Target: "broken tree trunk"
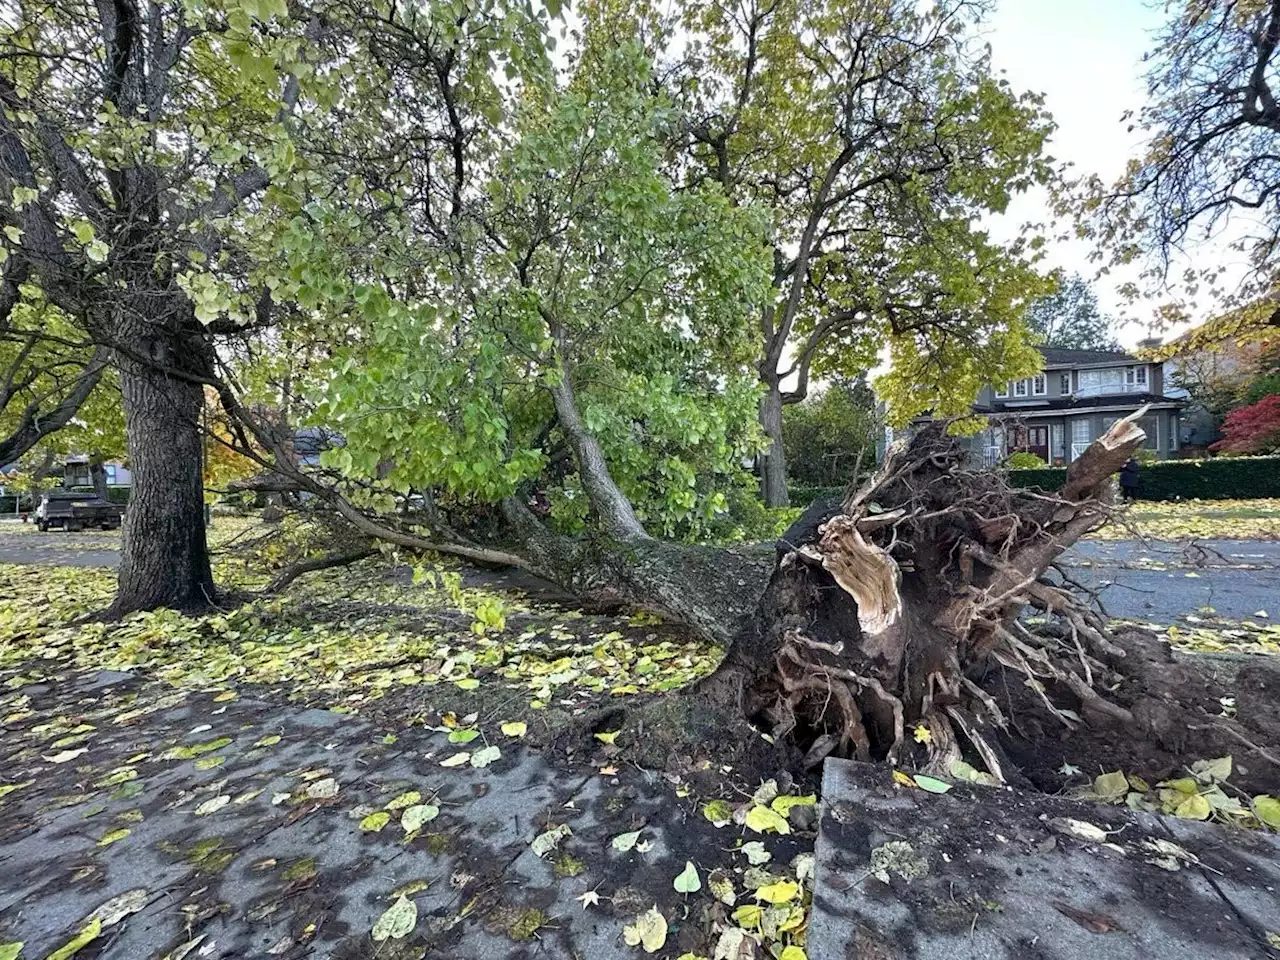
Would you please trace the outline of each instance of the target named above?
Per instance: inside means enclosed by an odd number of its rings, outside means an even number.
[[[916,767],[947,775],[961,759],[1001,782],[1006,772],[992,732],[1007,722],[995,701],[976,680],[993,662],[1018,672],[1060,722],[1070,728],[1092,714],[1132,721],[1132,716],[1097,693],[1122,655],[1101,618],[1079,598],[1044,576],[1060,552],[1106,520],[1113,476],[1144,438],[1135,416],[1119,421],[1070,466],[1065,487],[1057,494],[1011,489],[1000,473],[967,469],[963,448],[937,424],[892,450],[869,482],[834,509],[806,513],[783,540],[776,568],[752,625],[736,637],[722,665],[696,692],[722,704],[740,704],[751,722],[777,740],[787,739],[812,765],[831,753],[901,762],[909,752]],[[1034,628],[1020,616],[1030,605],[1044,616]]]

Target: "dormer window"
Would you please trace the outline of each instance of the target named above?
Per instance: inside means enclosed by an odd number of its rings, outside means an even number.
[[[997,398],[1008,398],[1010,394],[1010,383],[1006,381],[1006,382],[996,387],[994,395]]]
[[[1126,384],[1130,389],[1145,388],[1148,384],[1148,369],[1145,365],[1144,366],[1128,367],[1126,370]]]
[[[1032,396],[1044,396],[1047,392],[1047,377],[1043,374],[1039,374],[1031,379]]]
[[[1013,382],[1013,392],[1015,397],[1024,397],[1028,396],[1028,381],[1025,379],[1021,379]]]
[[[1060,393],[1064,396],[1068,396],[1072,394],[1071,381],[1071,375],[1068,371],[1067,373],[1062,373],[1060,377]]]

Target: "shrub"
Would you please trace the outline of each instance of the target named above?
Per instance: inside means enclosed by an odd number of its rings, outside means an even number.
[[[1266,457],[1226,457],[1198,460],[1161,461],[1141,466],[1137,498],[1147,500],[1218,499],[1252,499],[1280,497],[1280,456]],[[1010,483],[1020,487],[1038,487],[1047,491],[1059,490],[1065,481],[1066,468],[1050,468],[1037,470],[1015,470],[1009,472]]]
[[[1035,454],[1028,451],[1019,451],[1010,455],[1005,462],[1006,468],[1010,470],[1038,470],[1047,466],[1047,462]]]
[[[821,499],[829,500],[841,498],[846,488],[841,486],[790,485],[789,490],[789,498],[792,507],[807,507],[815,501]]]
[[[1215,452],[1254,454],[1265,454],[1280,453],[1280,395],[1271,395],[1263,398],[1254,404],[1234,410],[1227,417],[1222,426],[1223,438],[1209,448]]]
[[[849,481],[860,458],[863,470],[873,466],[875,458],[875,423],[873,398],[867,387],[860,383],[834,383],[821,393],[798,404],[785,407],[783,413],[783,442],[789,480],[811,486],[843,485]]]
[[[1050,492],[1060,489],[1065,484],[1066,472],[1066,467],[1045,467],[1036,469],[1014,469],[1009,471],[1008,478],[1011,485],[1023,488],[1037,488]]]

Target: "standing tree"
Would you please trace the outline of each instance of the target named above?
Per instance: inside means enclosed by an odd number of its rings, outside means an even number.
[[[761,425],[770,444],[761,457],[762,493],[769,507],[788,503],[781,408],[805,399],[812,376],[857,376],[874,366],[887,345],[894,370],[879,387],[896,421],[931,408],[942,416],[965,412],[982,384],[1024,373],[1035,363],[1019,316],[1028,299],[1046,288],[1026,257],[1036,242],[999,246],[977,225],[981,216],[1004,209],[1011,195],[1049,175],[1041,152],[1051,125],[1034,96],[1017,96],[995,76],[975,37],[983,6],[964,0],[924,6],[911,2],[752,0],[744,5],[691,0],[660,16],[651,5],[595,3],[586,9],[590,28],[616,37],[645,36],[653,52],[667,61],[662,74],[686,117],[678,163],[690,182],[715,181],[736,203],[761,205],[770,215],[771,292],[757,316]]]
[[[1027,322],[1030,329],[1039,336],[1044,346],[1069,349],[1109,351],[1121,351],[1122,347],[1114,336],[1115,320],[1101,312],[1096,294],[1087,280],[1078,274],[1060,280],[1056,290],[1032,302],[1027,311]]]
[[[0,195],[5,196],[5,300],[26,279],[79,326],[76,342],[104,349],[118,370],[135,489],[127,518],[114,614],[158,606],[201,608],[215,597],[203,522],[202,417],[206,384],[225,389],[223,344],[277,323],[275,290],[302,309],[319,295],[305,275],[273,276],[278,258],[256,257],[279,221],[310,217],[318,228],[335,189],[330,159],[354,154],[356,139],[334,149],[336,135],[359,137],[378,116],[365,112],[348,119],[344,106],[367,95],[360,58],[353,59],[344,39],[354,20],[385,20],[389,48],[419,27],[430,33],[432,61],[442,125],[455,120],[459,104],[449,95],[462,87],[491,88],[494,81],[473,76],[508,61],[503,52],[529,43],[541,52],[539,20],[522,7],[489,6],[472,16],[421,16],[385,8],[321,4],[294,20],[282,0],[200,5],[115,0],[94,6],[57,1],[9,5],[0,19]],[[338,190],[358,191],[349,169],[339,175]],[[297,132],[305,130],[320,152],[305,153]],[[476,61],[464,60],[458,53],[476,38]],[[532,41],[520,30],[532,23]]]
[[[1083,214],[1082,230],[1096,241],[1111,267],[1137,266],[1140,278],[1123,289],[1133,298],[1162,296],[1172,283],[1180,295],[1161,309],[1156,320],[1167,323],[1184,321],[1209,308],[1221,314],[1200,326],[1179,346],[1195,348],[1226,340],[1241,342],[1274,333],[1280,321],[1280,102],[1277,97],[1280,0],[1179,0],[1168,4],[1169,17],[1149,57],[1148,101],[1134,120],[1149,144],[1114,185],[1090,177],[1064,206],[1064,212]],[[1208,267],[1187,266],[1181,258],[1189,246],[1215,238],[1243,254],[1248,271],[1239,280],[1231,274],[1240,258],[1215,256]]]
[[[868,468],[874,464],[877,422],[874,395],[863,379],[847,382],[837,380],[804,401],[787,407],[783,416],[784,447],[789,467],[789,480],[816,486],[843,486],[851,481],[859,463]]]

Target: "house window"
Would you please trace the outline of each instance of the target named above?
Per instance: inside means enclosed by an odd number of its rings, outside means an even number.
[[[1028,394],[1028,381],[1024,379],[1013,382],[1013,391],[1015,397],[1026,397]]]
[[[1047,380],[1045,374],[1039,374],[1032,378],[1032,394],[1036,396],[1044,396],[1047,392]]]
[[[1009,395],[1009,382],[1005,382],[995,388],[995,398],[1007,398]]]
[[[1071,374],[1068,372],[1060,375],[1060,393],[1064,396],[1068,396],[1072,394],[1071,383]]]
[[[1145,438],[1142,445],[1145,449],[1156,451],[1160,450],[1159,442],[1160,438],[1159,419],[1157,415],[1148,415],[1139,419],[1138,426],[1145,432]]]
[[[1148,384],[1148,368],[1145,366],[1131,367],[1126,369],[1126,386],[1130,389],[1145,388]]]

